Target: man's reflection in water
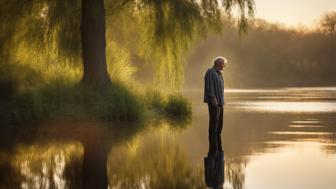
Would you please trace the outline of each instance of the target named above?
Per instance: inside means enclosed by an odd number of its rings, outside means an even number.
[[[223,188],[224,180],[224,163],[225,165],[224,156],[224,152],[219,152],[215,153],[212,153],[208,154],[208,156],[204,158],[204,168],[205,180],[208,187],[216,189],[221,189]]]

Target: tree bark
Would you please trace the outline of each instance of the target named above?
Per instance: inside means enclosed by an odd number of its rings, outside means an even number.
[[[82,0],[81,17],[81,30],[82,50],[82,54],[84,69],[84,73],[82,81],[86,84],[102,86],[108,84],[110,81],[107,71],[106,58],[106,47],[105,24],[105,17],[104,0]]]

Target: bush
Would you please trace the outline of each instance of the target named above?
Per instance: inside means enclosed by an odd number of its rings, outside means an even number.
[[[160,114],[164,114],[168,116],[173,119],[183,119],[187,118],[188,119],[191,115],[192,111],[191,110],[191,105],[187,100],[186,98],[179,94],[163,95],[163,94],[156,90],[150,90],[145,93],[144,100],[149,109],[151,109]]]
[[[169,96],[165,107],[165,111],[168,115],[173,116],[179,118],[187,117],[191,115],[191,104],[188,102],[186,98],[181,95],[172,95],[170,96]]]
[[[159,91],[150,89],[146,91],[143,97],[145,103],[148,109],[152,110],[158,113],[163,113],[166,102],[165,96],[161,93]]]

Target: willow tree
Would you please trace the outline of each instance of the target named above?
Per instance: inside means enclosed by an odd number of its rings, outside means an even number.
[[[139,36],[136,44],[132,44],[133,49],[135,46],[137,55],[142,58],[153,67],[154,73],[154,85],[160,89],[169,90],[179,90],[182,85],[185,65],[188,56],[187,52],[198,42],[209,34],[212,33],[220,34],[223,28],[223,19],[230,18],[232,7],[238,6],[241,9],[237,9],[239,14],[237,22],[241,34],[246,31],[248,18],[253,16],[254,5],[252,1],[224,1],[220,5],[218,1],[187,1],[171,0],[155,1],[153,0],[140,3],[130,8],[128,15],[135,21],[132,25],[136,24],[137,30],[131,34],[135,33]],[[133,36],[123,37],[127,39]]]
[[[220,21],[224,12],[229,14],[233,7],[237,6],[240,11],[239,18],[239,27],[243,29],[246,27],[246,16],[253,13],[254,5],[253,0],[223,0],[221,5],[218,0],[104,0],[66,0],[62,1],[56,0],[0,0],[0,61],[15,55],[17,45],[25,44],[25,47],[37,50],[38,54],[60,58],[69,61],[80,59],[83,65],[83,83],[91,85],[107,85],[110,81],[107,70],[106,59],[106,26],[105,19],[127,6],[133,6],[132,14],[143,16],[139,20],[143,32],[137,35],[144,35],[138,45],[139,54],[149,59],[153,58],[158,61],[157,66],[164,65],[158,69],[166,69],[170,72],[166,75],[173,76],[181,70],[180,55],[191,46],[191,42],[210,31],[220,31],[222,27]],[[88,153],[91,157],[84,155],[84,169],[89,169],[92,174],[84,177],[84,186],[88,188],[107,188],[106,165],[107,153],[105,149],[99,149],[97,153]],[[140,48],[142,43],[147,46],[147,52]],[[96,149],[96,145],[87,147],[87,151]],[[99,165],[88,165],[94,162],[99,162]],[[114,33],[114,28],[110,28],[110,32]],[[90,179],[96,181],[90,183]]]
[[[1,22],[1,33],[6,33],[6,35],[0,35],[0,40],[8,42],[18,32],[23,33],[22,41],[28,41],[28,45],[43,47],[47,47],[46,54],[51,52],[66,59],[81,58],[83,65],[83,83],[103,85],[109,83],[109,77],[107,72],[106,59],[106,42],[105,9],[110,15],[120,10],[125,6],[131,4],[135,6],[134,13],[142,13],[145,17],[144,26],[147,32],[144,32],[149,40],[154,50],[148,54],[152,57],[163,57],[168,62],[175,62],[175,64],[168,65],[171,72],[181,69],[178,64],[180,58],[181,52],[187,49],[195,38],[195,34],[201,35],[205,35],[210,29],[219,31],[221,28],[220,20],[222,17],[223,13],[230,13],[231,9],[236,6],[240,12],[239,17],[239,27],[243,29],[246,28],[246,16],[252,14],[254,9],[254,4],[253,0],[227,0],[223,1],[213,0],[140,0],[136,1],[128,0],[75,0],[67,1],[45,0],[32,0],[28,1],[12,0],[0,0],[1,10],[0,16]],[[26,22],[24,27],[18,27],[19,23]],[[1,51],[11,49],[0,46]],[[178,48],[169,48],[170,44]],[[161,51],[164,56],[160,56]],[[52,49],[49,44],[53,45]],[[166,61],[158,61],[162,63]]]

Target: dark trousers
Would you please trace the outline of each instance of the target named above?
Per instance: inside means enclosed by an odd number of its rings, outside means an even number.
[[[212,103],[208,103],[209,117],[209,153],[221,152],[223,151],[222,147],[221,138],[221,134],[223,126],[223,106],[217,106],[215,107],[210,104]]]

